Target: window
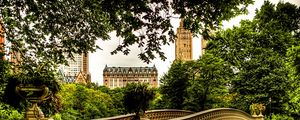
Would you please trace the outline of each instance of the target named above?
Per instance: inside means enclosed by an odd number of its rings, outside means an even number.
[[[116,78],[114,81],[114,87],[117,87],[118,85],[118,80]]]
[[[123,80],[119,80],[119,86],[122,87],[123,87],[123,81],[125,80],[121,81]]]
[[[188,34],[182,34],[182,39],[188,39]]]
[[[113,80],[109,80],[110,87],[113,87]]]

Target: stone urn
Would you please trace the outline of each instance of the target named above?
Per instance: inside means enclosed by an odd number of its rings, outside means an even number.
[[[27,109],[25,113],[25,120],[49,120],[46,118],[44,118],[44,115],[40,108],[38,107],[37,103],[41,102],[49,98],[50,93],[48,87],[44,85],[38,86],[31,84],[21,84],[17,86],[16,87],[16,93],[22,97],[23,98],[30,102],[31,104]]]

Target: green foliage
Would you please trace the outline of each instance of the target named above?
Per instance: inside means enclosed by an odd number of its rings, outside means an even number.
[[[40,60],[46,60],[50,59],[57,63],[64,63],[64,58],[63,53],[67,53],[71,58],[73,53],[86,53],[90,51],[94,51],[99,47],[95,45],[96,39],[109,40],[109,33],[115,31],[118,37],[121,37],[123,41],[111,54],[115,54],[120,51],[127,55],[131,51],[127,48],[133,44],[137,44],[144,50],[137,56],[141,59],[147,62],[155,58],[155,52],[163,59],[167,59],[161,49],[161,45],[165,45],[174,41],[175,37],[170,21],[174,14],[181,14],[181,18],[185,18],[186,27],[190,29],[196,34],[204,32],[209,28],[213,29],[219,26],[222,20],[227,20],[237,15],[245,12],[245,7],[249,4],[253,3],[253,0],[227,0],[226,2],[205,0],[200,2],[183,0],[150,0],[152,1],[138,0],[133,1],[127,0],[74,0],[71,2],[68,0],[53,0],[49,1],[39,0],[34,1],[22,0],[15,1],[11,0],[1,0],[0,5],[1,22],[3,20],[5,31],[5,38],[13,44],[13,49],[21,53],[23,57],[34,57]],[[26,54],[29,50],[32,54]]]
[[[241,96],[245,98],[240,100],[249,103],[263,103],[269,106],[272,104],[272,112],[282,112],[283,103],[287,102],[288,98],[287,90],[288,91],[290,90],[291,82],[287,75],[288,75],[288,71],[284,65],[284,61],[279,55],[273,54],[268,51],[264,51],[264,52],[256,56],[250,60],[244,63],[243,71],[240,71],[239,74],[233,82],[234,88],[233,86],[233,91],[239,92]],[[269,100],[273,100],[271,104]]]
[[[104,86],[98,86],[97,84],[93,83],[89,83],[85,86],[88,88],[95,89],[93,90],[100,91],[109,95],[110,95],[114,107],[113,108],[115,109],[112,109],[113,113],[118,114],[125,114],[126,112],[123,104],[123,100],[124,96],[125,88],[121,88],[109,89],[108,87]]]
[[[23,113],[18,112],[18,111],[7,104],[0,102],[0,119],[5,120],[22,120],[23,118]]]
[[[110,95],[101,91],[97,89],[94,89],[94,88],[98,86],[94,86],[93,89],[87,87],[88,86],[77,84],[63,84],[62,86],[62,90],[60,91],[58,95],[62,100],[62,108],[58,115],[57,114],[57,119],[67,120],[72,119],[92,119],[106,117],[123,114],[120,109],[123,109],[121,108],[117,108],[121,106],[114,105],[117,104],[123,103],[119,101],[120,103],[116,103],[112,98],[113,95]]]
[[[207,53],[205,53],[193,66],[193,78],[189,80],[189,85],[187,89],[187,93],[188,95],[186,99],[185,97],[185,108],[190,110],[197,111],[202,111],[208,109],[219,107],[227,107],[229,106],[223,103],[225,103],[224,99],[228,93],[229,92],[227,88],[228,87],[229,79],[232,75],[232,69],[221,59],[212,55],[213,54]]]
[[[266,118],[266,120],[294,120],[294,118],[289,116],[285,114],[272,114],[272,115]]]
[[[167,74],[164,75],[161,80],[161,98],[157,100],[158,108],[165,108],[186,109],[194,111],[201,111],[207,109],[219,107],[229,107],[231,99],[228,88],[228,84],[233,72],[229,65],[227,65],[225,61],[220,58],[216,57],[211,54],[207,53],[196,61],[189,61],[185,62],[181,61],[175,61],[171,66]]]
[[[8,61],[2,59],[2,58],[4,55],[4,53],[0,52],[0,59],[1,57],[0,62],[0,101],[3,101],[4,92],[7,84],[8,82],[7,78],[9,77],[11,73],[9,72],[11,72],[10,69],[11,66]],[[1,49],[1,44],[0,47]]]
[[[186,91],[186,90],[188,86],[188,82],[190,73],[189,72],[189,66],[182,61],[174,61],[171,65],[170,69],[168,71],[160,80],[161,84],[160,88],[163,95],[163,101],[162,101],[165,107],[165,108],[182,109],[183,109],[184,104],[183,106],[184,98],[187,96]]]
[[[123,103],[127,112],[129,113],[133,113],[133,111],[136,115],[134,119],[140,119],[140,115],[143,115],[145,111],[149,108],[150,102],[150,101],[154,99],[155,95],[154,90],[150,88],[148,84],[138,83],[128,83],[125,88],[124,99]]]
[[[293,82],[291,87],[291,91],[289,91],[289,95],[290,101],[286,104],[285,105],[287,112],[288,110],[290,115],[291,114],[295,119],[299,119],[300,117],[300,95],[300,86],[299,88],[300,81],[299,77],[300,79],[299,72],[300,74],[299,59],[299,55],[300,46],[294,46],[290,48],[287,53],[288,59],[289,61],[286,63],[288,68],[289,68],[289,76],[292,80]]]
[[[236,107],[245,111],[249,111],[249,106],[253,103],[263,103],[267,107],[266,114],[272,113],[289,114],[290,110],[286,110],[286,106],[291,106],[291,93],[294,92],[299,80],[296,75],[290,73],[295,73],[297,66],[297,62],[290,62],[297,59],[297,49],[288,50],[293,46],[299,46],[299,32],[299,8],[289,3],[283,3],[281,2],[276,5],[269,3],[271,2],[266,1],[260,10],[256,10],[256,15],[252,21],[246,20],[241,22],[240,27],[235,27],[231,29],[224,30],[217,32],[215,36],[211,40],[208,45],[207,50],[211,53],[224,59],[231,67],[234,70],[235,74],[232,78],[231,84],[231,90],[232,94],[237,94],[234,100],[235,108]],[[287,52],[289,56],[294,56],[292,57],[286,57]]]
[[[23,119],[23,114],[20,112],[18,112],[24,110],[22,109],[16,109],[8,104],[5,103],[5,93],[6,87],[9,81],[8,77],[10,77],[12,75],[11,70],[11,64],[6,60],[2,59],[4,55],[5,54],[1,52],[1,50],[0,51],[0,119],[11,120],[19,120]],[[0,49],[1,49],[1,45],[0,44]]]
[[[58,113],[54,115],[53,118],[55,120],[62,120],[62,115]]]
[[[110,90],[109,93],[106,94],[109,94],[113,102],[114,114],[119,114],[117,115],[124,114],[126,113],[125,107],[123,103],[124,99],[125,91],[126,88],[117,88]]]
[[[33,85],[38,86],[46,85],[49,89],[50,91],[49,98],[46,103],[45,101],[42,106],[47,106],[47,109],[43,109],[45,112],[46,116],[53,113],[50,113],[55,111],[51,109],[57,109],[61,106],[59,106],[60,102],[56,96],[56,93],[59,91],[60,87],[58,82],[58,78],[56,77],[56,73],[53,67],[51,67],[52,63],[34,63],[26,62],[28,63],[19,68],[14,69],[15,73],[10,75],[7,79],[8,82],[5,89],[4,100],[7,103],[11,105],[20,109],[20,110],[25,108],[26,104],[26,100],[19,95],[15,92],[16,86],[22,84],[29,84]]]
[[[154,90],[155,95],[154,99],[150,102],[150,107],[149,108],[150,110],[161,109],[165,109],[165,103],[163,103],[162,99],[162,95],[160,91],[162,89],[158,88],[153,88]]]
[[[184,23],[186,28],[188,28],[194,33],[198,34],[202,34],[205,38],[209,37],[208,33],[209,35],[210,30],[215,30],[215,29],[220,27],[222,21],[224,20],[228,20],[233,17],[247,12],[247,11],[246,7],[250,4],[251,4],[255,1],[249,0],[236,0],[220,1],[204,0],[200,1],[178,0],[173,0],[172,4],[171,4],[175,14],[180,14],[181,18],[185,19]]]

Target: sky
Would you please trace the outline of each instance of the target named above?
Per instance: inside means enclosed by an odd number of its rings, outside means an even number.
[[[89,69],[91,76],[92,82],[98,83],[99,85],[103,85],[103,70],[106,65],[110,67],[143,67],[147,66],[151,67],[151,66],[155,65],[158,71],[158,76],[159,78],[165,74],[168,70],[172,62],[175,58],[175,44],[171,43],[168,45],[162,46],[162,51],[164,51],[167,58],[165,61],[162,60],[158,57],[148,64],[145,63],[136,56],[142,51],[135,45],[129,47],[131,51],[129,55],[124,55],[121,52],[117,54],[113,55],[109,54],[118,46],[121,39],[116,37],[116,32],[110,33],[111,39],[107,41],[97,40],[96,43],[103,50],[98,50],[95,52],[89,54]],[[246,15],[241,15],[234,18],[228,21],[223,21],[223,29],[231,28],[235,25],[237,27],[242,19],[252,19],[255,15],[255,9],[260,8],[265,0],[255,0],[255,3],[247,7],[249,13]],[[201,50],[201,37],[197,38],[193,37],[193,59],[197,60],[200,56]],[[276,5],[279,1],[288,2],[295,4],[300,6],[300,0],[269,0]],[[174,32],[179,26],[180,19],[175,19],[175,18],[171,20]]]

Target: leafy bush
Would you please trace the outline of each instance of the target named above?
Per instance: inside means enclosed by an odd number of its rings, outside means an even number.
[[[134,112],[136,114],[135,119],[139,119],[140,115],[143,115],[145,111],[149,108],[150,102],[150,101],[154,99],[155,96],[154,91],[153,89],[149,88],[148,84],[133,83],[127,84],[126,88],[125,86],[124,103],[125,108],[129,114],[130,113]]]
[[[108,117],[116,115],[119,115],[118,108],[114,105],[114,101],[112,100],[111,95],[102,92],[95,87],[91,88],[88,88],[88,86],[77,84],[64,84],[60,87],[62,88],[58,95],[59,95],[62,100],[62,111],[60,112],[61,116],[56,115],[57,119],[67,120],[74,119],[90,119]]]
[[[290,116],[283,114],[272,114],[272,115],[266,118],[266,120],[294,120],[294,118]]]
[[[1,103],[0,101],[0,119],[3,120],[19,120],[23,119],[23,114],[19,112],[7,104]]]

